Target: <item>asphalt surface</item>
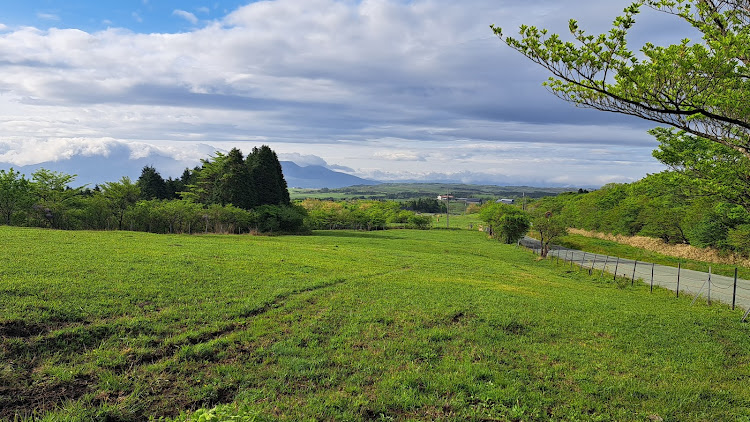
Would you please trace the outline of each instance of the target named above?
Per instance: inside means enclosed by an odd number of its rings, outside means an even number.
[[[743,309],[750,309],[750,281],[737,278],[736,287],[734,277],[730,277],[650,263],[637,261],[611,256],[595,254],[556,246],[552,246],[547,257],[581,267],[586,270],[590,270],[593,276],[606,277],[621,276],[639,282],[668,289],[680,294],[686,293],[697,297],[696,302],[700,301],[707,302],[718,301],[732,306],[734,300],[736,306]],[[520,241],[522,245],[539,253],[541,243],[535,239],[527,237]]]

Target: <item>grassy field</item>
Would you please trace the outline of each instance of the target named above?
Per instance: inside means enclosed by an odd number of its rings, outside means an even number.
[[[482,225],[486,225],[486,223],[480,220],[478,214],[468,214],[459,213],[450,215],[450,228],[455,229],[469,229],[470,227],[474,230],[478,230],[478,226]],[[432,227],[437,228],[447,228],[446,214],[439,214],[439,219],[436,213],[433,217]]]
[[[507,421],[555,420],[678,421],[750,420],[750,326],[738,323],[742,313],[723,306],[690,306],[690,299],[659,290],[650,295],[645,285],[622,287],[541,261],[528,252],[488,240],[482,233],[464,230],[357,232],[320,232],[304,237],[178,236],[122,232],[66,232],[0,227],[0,420],[135,421],[149,419],[196,420],[190,410],[219,407],[202,415],[207,420],[296,420],[378,420]]]
[[[356,195],[348,193],[328,190],[324,191],[317,189],[289,188],[291,200],[297,200],[310,199],[329,200],[342,201],[340,200],[362,199],[363,195]],[[367,199],[379,199],[386,200],[386,195],[384,194],[375,194],[366,196]]]
[[[511,198],[520,198],[524,195],[528,198],[539,198],[547,196],[553,196],[563,192],[577,190],[569,188],[545,188],[522,186],[504,186],[430,183],[386,183],[374,185],[363,185],[332,189],[305,189],[293,188],[289,189],[292,200],[309,198],[320,199],[333,199],[337,200],[348,199],[402,199],[433,198],[443,194],[453,194],[457,197],[470,197],[488,199]]]

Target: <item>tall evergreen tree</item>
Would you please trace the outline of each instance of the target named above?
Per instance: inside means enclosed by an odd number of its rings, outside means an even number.
[[[259,148],[253,148],[252,154],[248,156],[247,162],[255,188],[258,199],[256,205],[289,205],[291,201],[288,192],[281,165],[275,152],[269,147],[264,145]]]
[[[185,186],[187,186],[195,183],[197,179],[197,174],[200,170],[200,166],[197,166],[193,169],[185,168],[185,169],[179,179],[181,183]]]
[[[226,156],[223,165],[223,174],[218,184],[219,194],[222,199],[222,203],[230,203],[239,208],[248,209],[252,208],[257,202],[257,193],[254,188],[254,184],[251,175],[250,168],[247,166],[242,153],[239,149],[233,148]]]
[[[200,168],[194,168],[193,175],[195,182],[190,185],[190,197],[198,202],[206,204],[214,204],[227,205],[225,198],[220,193],[219,187],[224,173],[226,155],[217,151],[212,158],[206,159],[202,159],[202,164]]]
[[[165,182],[167,199],[180,199],[181,197],[180,193],[184,191],[186,187],[179,178],[175,179],[169,177]]]
[[[160,199],[168,199],[169,197],[167,190],[166,182],[159,173],[153,166],[144,166],[140,176],[136,183],[140,190],[140,198],[145,200]]]
[[[263,205],[287,205],[291,204],[286,182],[283,176],[281,165],[275,153],[267,145],[260,148],[253,148],[252,152],[244,159],[241,150],[234,148],[227,154],[216,152],[213,158],[202,160],[202,166],[191,171],[186,170],[181,180],[194,181],[186,186],[188,192],[183,196],[205,204],[233,205],[239,208],[250,209]]]

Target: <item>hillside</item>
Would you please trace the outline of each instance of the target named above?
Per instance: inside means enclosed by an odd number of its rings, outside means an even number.
[[[192,409],[227,404],[214,411],[225,416],[242,414],[250,420],[525,420],[742,420],[750,417],[750,394],[745,381],[750,375],[750,328],[738,322],[741,313],[722,306],[690,306],[691,299],[656,290],[651,296],[645,286],[619,286],[539,260],[526,251],[491,241],[478,232],[456,230],[355,232],[317,232],[310,236],[284,237],[155,235],[129,232],[74,232],[0,227],[0,419],[13,420],[15,415],[74,421],[135,421],[161,416],[186,420]]]

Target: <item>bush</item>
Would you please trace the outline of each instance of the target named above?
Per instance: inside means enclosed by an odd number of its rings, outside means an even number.
[[[750,254],[750,224],[744,224],[728,231],[727,240],[728,245],[732,247],[736,251],[744,255]]]
[[[407,227],[409,228],[423,230],[430,229],[432,225],[432,218],[428,216],[417,215],[413,215],[409,217]]]
[[[385,230],[389,224],[410,224],[411,219],[415,214],[414,212],[402,210],[397,202],[387,201],[362,200],[337,202],[308,199],[302,202],[301,206],[306,212],[308,226],[312,229],[325,230],[341,229],[362,230]]]
[[[472,203],[466,208],[466,214],[475,214],[480,212],[481,208],[482,207],[478,204]]]
[[[304,208],[297,206],[288,206],[264,205],[253,209],[251,216],[251,223],[258,232],[263,233],[285,232],[290,233],[303,231],[306,214]]]
[[[479,213],[479,218],[488,223],[492,237],[508,244],[514,243],[521,239],[528,231],[530,227],[530,221],[528,215],[518,208],[514,206],[500,203],[487,203],[481,209]]]

